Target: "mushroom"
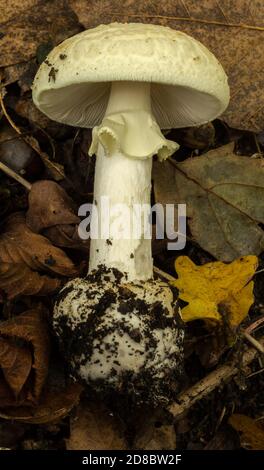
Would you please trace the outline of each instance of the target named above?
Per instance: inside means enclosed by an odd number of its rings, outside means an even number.
[[[131,394],[136,401],[149,401],[155,404],[168,401],[175,395],[183,369],[183,330],[173,289],[162,279],[154,280],[150,237],[146,237],[144,224],[140,224],[139,231],[135,237],[132,224],[135,205],[150,207],[152,157],[156,154],[160,162],[174,153],[179,147],[177,143],[167,140],[160,130],[200,125],[214,119],[224,111],[229,101],[229,89],[225,72],[213,54],[194,38],[170,28],[156,25],[114,23],[87,30],[66,40],[52,51],[39,69],[33,84],[33,99],[36,106],[51,119],[75,126],[93,129],[89,155],[96,154],[94,200],[100,219],[106,197],[109,204],[109,238],[91,239],[89,274],[85,279],[75,279],[64,286],[56,301],[53,324],[71,366],[71,373],[101,391],[116,390]],[[115,209],[118,204],[125,208],[121,225]],[[125,228],[129,231],[126,238],[119,236]]]

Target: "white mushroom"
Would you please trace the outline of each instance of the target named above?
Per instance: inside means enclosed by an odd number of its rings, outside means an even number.
[[[33,87],[33,98],[37,107],[50,118],[60,122],[80,127],[93,128],[93,138],[89,153],[97,156],[95,175],[94,198],[99,214],[102,210],[102,197],[108,197],[110,212],[110,239],[97,238],[91,241],[89,272],[87,279],[71,281],[62,291],[56,305],[54,319],[55,329],[67,349],[67,338],[73,337],[68,350],[72,366],[82,378],[100,388],[110,385],[114,388],[133,388],[135,395],[142,395],[142,377],[146,376],[145,389],[153,387],[156,402],[172,393],[164,390],[174,374],[176,378],[181,373],[183,332],[175,316],[175,306],[169,286],[160,281],[153,281],[153,264],[151,252],[151,240],[145,236],[144,224],[135,238],[132,224],[134,204],[150,206],[152,156],[157,155],[159,160],[164,160],[178,149],[178,144],[165,139],[160,129],[176,128],[199,125],[215,118],[223,112],[229,102],[229,89],[225,72],[213,54],[199,42],[186,34],[162,26],[139,24],[123,24],[113,23],[85,31],[65,41],[51,52],[37,73]],[[132,295],[130,315],[124,315],[120,310],[124,286]],[[118,203],[127,207],[122,225],[116,233],[116,212],[111,211]],[[107,345],[114,341],[114,333],[118,344],[115,355],[107,360]],[[127,225],[130,231],[126,240],[118,236]],[[134,340],[132,332],[137,328],[140,332],[140,342]],[[132,358],[129,347],[137,351]],[[101,349],[101,361],[98,355],[97,348]],[[163,381],[162,393],[157,391]],[[154,328],[154,316],[159,321]],[[159,312],[154,308],[159,301]],[[136,301],[141,301],[141,309]],[[98,303],[101,309],[98,315]]]

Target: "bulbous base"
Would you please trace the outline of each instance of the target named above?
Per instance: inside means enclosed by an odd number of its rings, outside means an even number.
[[[167,283],[159,280],[139,281],[132,283],[125,283],[121,273],[116,270],[104,269],[100,268],[83,279],[77,278],[66,284],[58,296],[55,307],[53,323],[55,333],[59,338],[63,351],[70,365],[72,375],[79,378],[99,392],[107,393],[113,391],[132,396],[134,403],[148,403],[152,405],[166,404],[173,399],[179,388],[179,382],[183,372],[183,327],[178,312],[178,308],[171,289]]]

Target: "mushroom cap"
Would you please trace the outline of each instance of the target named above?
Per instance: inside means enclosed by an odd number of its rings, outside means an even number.
[[[69,363],[72,376],[79,378],[99,392],[108,393],[113,391],[132,396],[134,401],[155,404],[169,402],[178,390],[183,371],[183,327],[178,314],[178,308],[171,289],[164,281],[139,281],[132,283],[122,284],[112,275],[116,270],[109,270],[99,279],[95,279],[97,275],[90,274],[85,279],[77,278],[66,284],[60,293],[55,305],[53,321],[54,330],[59,339],[66,358]]]
[[[138,23],[112,23],[84,31],[68,39],[53,49],[39,69],[33,84],[33,100],[36,106],[50,118],[56,121],[74,126],[91,128],[101,123],[107,106],[112,81],[134,81],[151,83],[152,111],[160,127],[164,129],[185,127],[198,125],[214,119],[224,111],[229,101],[229,88],[226,75],[221,65],[214,55],[200,42],[184,33],[164,26]]]

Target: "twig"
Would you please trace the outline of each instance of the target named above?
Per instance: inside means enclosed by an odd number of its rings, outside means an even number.
[[[261,369],[260,369],[246,376],[246,378],[250,378],[259,374],[263,372],[264,372],[264,368],[263,368]]]
[[[174,277],[158,268],[154,266],[153,271],[154,269],[154,272],[170,282],[177,280]]]
[[[254,347],[255,347],[256,350],[262,354],[264,354],[264,348],[255,338],[245,331],[243,334],[243,335],[248,342]]]
[[[242,360],[242,364],[226,364],[219,367],[187,390],[181,393],[177,398],[177,402],[173,403],[168,409],[171,414],[176,418],[177,418],[191,407],[198,401],[205,397],[216,388],[222,384],[230,380],[234,376],[245,369],[247,365],[253,361],[257,355],[257,350],[254,348],[249,348],[243,355]],[[259,343],[263,348],[264,344],[264,336],[259,341]]]
[[[260,273],[264,272],[264,268],[261,269],[256,271],[255,274],[255,275]]]
[[[138,18],[158,19],[163,20],[172,20],[195,23],[200,23],[208,25],[212,25],[225,27],[238,28],[247,29],[251,30],[264,31],[264,27],[260,26],[251,25],[240,23],[232,23],[224,22],[213,20],[209,20],[197,18],[187,17],[181,17],[167,16],[159,15],[137,14],[122,14],[115,12],[104,12],[104,15],[111,16],[119,17]]]
[[[64,171],[59,164],[57,164],[49,160],[48,156],[43,152],[42,152],[34,138],[30,136],[25,136],[19,128],[13,121],[10,116],[9,116],[4,103],[4,97],[6,93],[4,87],[0,92],[0,105],[4,115],[11,126],[30,148],[32,148],[40,157],[49,170],[53,172],[54,179],[64,179],[65,177]],[[56,176],[58,178],[55,178],[55,174]]]
[[[31,190],[32,185],[26,180],[15,172],[10,168],[4,164],[5,163],[0,162],[0,170],[1,170],[6,174],[21,184],[29,191]]]
[[[264,315],[263,315],[249,325],[245,330],[246,333],[251,334],[251,332],[258,330],[261,326],[262,324],[264,327]]]

